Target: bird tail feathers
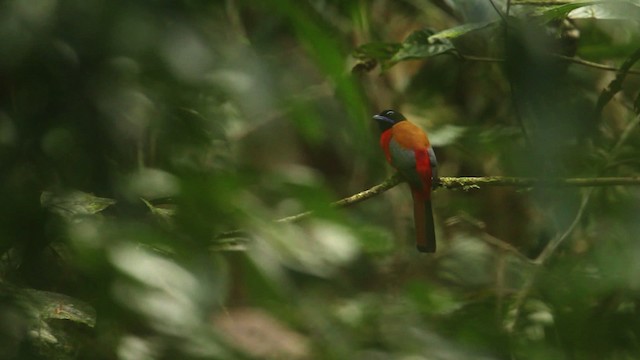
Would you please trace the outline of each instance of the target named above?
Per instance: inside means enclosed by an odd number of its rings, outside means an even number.
[[[436,244],[434,224],[431,200],[426,198],[419,191],[412,191],[414,207],[414,218],[416,233],[416,244],[418,251],[423,252],[432,253],[436,251]]]

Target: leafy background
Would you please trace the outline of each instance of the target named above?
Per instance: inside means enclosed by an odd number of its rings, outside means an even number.
[[[322,359],[633,359],[640,353],[638,195],[635,187],[485,187],[456,191],[441,189],[434,194],[439,253],[425,256],[414,249],[410,198],[404,185],[345,209],[329,204],[382,182],[391,172],[382,157],[370,115],[393,106],[429,132],[444,176],[625,177],[638,175],[638,58],[640,1],[580,1],[537,4],[530,1],[238,1],[7,0],[0,8],[0,359],[234,359],[239,358]],[[273,221],[307,211],[314,213],[299,221]]]

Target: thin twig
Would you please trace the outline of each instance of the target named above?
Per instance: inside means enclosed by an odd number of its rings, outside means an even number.
[[[490,3],[496,12],[500,17],[502,20],[506,22],[506,18],[504,14],[502,14],[502,13],[494,2],[493,0],[489,0],[490,2]]]
[[[397,173],[396,173],[381,183],[361,192],[339,200],[332,203],[331,206],[338,207],[343,207],[350,206],[382,193],[394,187],[403,181]],[[247,231],[236,229],[217,234],[214,238],[217,241],[225,239],[239,238],[248,237]],[[275,222],[282,223],[296,222],[305,219],[314,213],[311,211],[306,211],[297,214],[281,218],[275,220]]]
[[[585,60],[578,57],[570,57],[559,54],[552,54],[552,56],[562,60],[590,67],[601,70],[618,72],[620,69],[616,67],[602,64],[590,61]],[[629,69],[626,74],[640,75],[640,70]]]
[[[449,228],[450,227],[460,225],[464,225],[469,226],[476,231],[481,233],[480,239],[489,245],[504,253],[510,253],[527,263],[533,264],[533,260],[528,257],[512,245],[487,233],[485,223],[474,218],[463,212],[455,216],[450,218],[445,221],[445,227]]]
[[[507,79],[511,96],[511,102],[513,106],[515,118],[522,131],[523,137],[526,143],[527,147],[532,148],[532,142],[519,105],[518,94],[519,89],[515,86],[513,77],[509,70],[510,66],[508,65],[511,63],[507,57],[511,51],[510,42],[510,34],[509,30],[511,25],[507,20],[508,12],[510,9],[510,0],[507,1],[507,15],[503,16],[492,1],[491,3],[501,17],[503,24],[504,47],[505,51],[505,56]]]
[[[615,94],[622,90],[622,86],[625,79],[631,68],[636,62],[640,60],[640,48],[627,58],[618,71],[614,80],[612,80],[609,84],[601,93],[597,101],[594,113],[595,118],[599,120],[602,112],[607,103],[615,96]]]
[[[505,61],[504,59],[498,58],[486,57],[471,55],[459,54],[458,52],[458,57],[464,60],[482,62],[486,62],[501,63]]]
[[[543,265],[550,257],[554,253],[558,246],[564,242],[574,230],[581,220],[584,212],[590,199],[593,189],[591,188],[583,195],[581,203],[579,208],[572,222],[568,227],[563,234],[550,241],[547,245],[534,261],[535,264],[539,265]]]
[[[518,1],[516,2],[511,2],[511,5],[516,6],[525,6],[529,5],[534,6],[551,6],[564,5],[572,3],[571,1]]]
[[[370,198],[382,193],[394,187],[403,181],[398,174],[394,174],[383,182],[368,189],[332,203],[331,205],[335,207],[344,207],[356,204]],[[276,222],[295,222],[307,217],[312,214],[311,210],[294,215],[278,219]]]
[[[551,53],[550,55],[558,59],[596,69],[608,71],[618,72],[622,69],[616,67],[598,63],[582,59],[578,57],[569,57],[564,55]],[[469,61],[485,62],[498,63],[503,63],[506,59],[472,55],[458,54],[458,57],[464,60]],[[625,73],[635,75],[640,75],[640,70],[630,69]]]
[[[593,193],[593,189],[589,189],[583,196],[580,206],[573,221],[561,235],[549,242],[533,263],[537,265],[529,274],[516,296],[512,307],[513,315],[508,323],[505,324],[505,328],[509,333],[514,330],[519,318],[521,308],[528,297],[533,288],[539,273],[543,267],[542,266],[553,254],[557,249],[570,235],[575,229],[580,222],[590,198]],[[609,152],[603,169],[607,168],[609,163],[614,159],[616,154],[628,138],[632,131],[640,125],[640,115],[637,115],[626,127],[624,131],[616,143]]]

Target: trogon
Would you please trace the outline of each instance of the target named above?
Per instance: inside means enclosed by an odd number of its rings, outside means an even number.
[[[399,112],[392,110],[386,110],[372,117],[378,124],[381,132],[380,143],[389,164],[393,166],[408,183],[412,194],[414,209],[414,217],[416,236],[416,246],[419,251],[433,253],[436,249],[436,244],[431,199],[432,190],[437,182],[437,159],[425,132],[416,125],[409,121]]]

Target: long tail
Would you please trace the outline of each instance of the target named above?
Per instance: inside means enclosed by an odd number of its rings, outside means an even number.
[[[419,191],[412,191],[412,194],[414,206],[414,218],[416,233],[416,243],[417,249],[421,252],[425,252],[432,253],[436,251],[436,242],[434,224],[431,200],[427,198]]]

